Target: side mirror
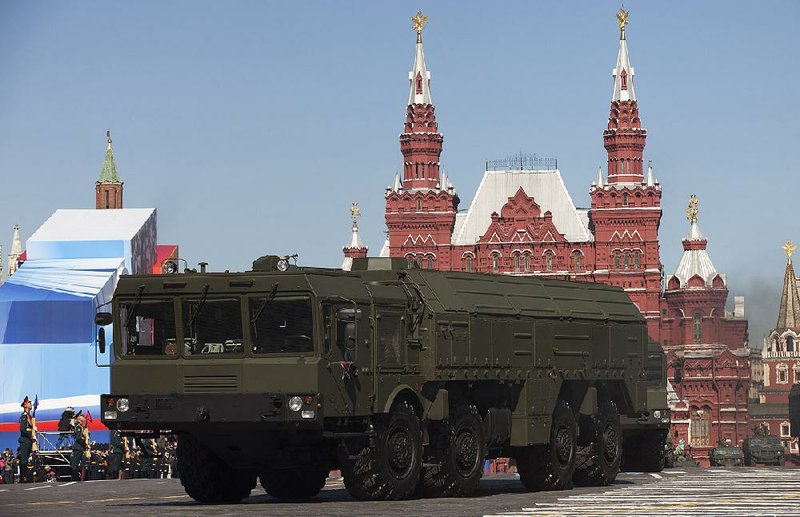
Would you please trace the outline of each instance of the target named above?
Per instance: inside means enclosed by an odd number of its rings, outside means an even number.
[[[106,350],[105,329],[101,327],[98,330],[97,338],[97,342],[100,353],[104,354]]]
[[[102,327],[111,324],[113,320],[111,313],[107,312],[97,312],[95,319],[95,324]]]

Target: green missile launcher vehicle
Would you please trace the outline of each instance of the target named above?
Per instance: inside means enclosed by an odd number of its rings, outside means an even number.
[[[654,407],[667,407],[648,390],[648,340],[644,318],[621,289],[604,285],[524,277],[408,269],[403,259],[355,259],[352,271],[296,267],[283,258],[268,256],[254,262],[253,271],[238,273],[195,273],[120,277],[110,312],[96,315],[99,327],[113,323],[111,393],[100,398],[104,425],[129,432],[178,433],[178,472],[187,493],[201,503],[236,502],[248,496],[259,480],[269,495],[294,501],[316,496],[331,470],[342,470],[346,487],[356,499],[379,500],[469,495],[477,488],[486,458],[513,457],[523,484],[531,490],[566,489],[574,484],[605,485],[614,481],[626,446],[665,439],[665,428],[650,425]],[[105,328],[98,329],[98,347],[105,349]]]

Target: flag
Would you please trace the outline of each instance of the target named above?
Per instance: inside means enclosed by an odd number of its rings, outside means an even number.
[[[32,416],[35,417],[36,411],[39,404],[38,399],[38,394],[37,394],[33,403],[32,408],[33,409]]]
[[[87,427],[92,421],[92,417],[89,410],[87,408],[86,413],[86,419]]]

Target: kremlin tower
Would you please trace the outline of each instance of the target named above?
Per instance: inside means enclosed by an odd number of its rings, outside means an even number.
[[[440,156],[442,149],[443,135],[439,132],[430,87],[431,77],[426,65],[422,42],[422,32],[427,19],[420,11],[412,20],[412,27],[416,33],[416,51],[413,65],[409,75],[409,92],[404,129],[400,136],[400,146],[403,157],[403,168],[402,181],[396,177],[393,186],[387,187],[385,195],[386,208],[385,217],[388,230],[388,242],[392,256],[404,257],[411,251],[420,267],[450,269],[450,244],[459,200],[448,180],[440,175]]]
[[[708,467],[710,450],[719,444],[728,442],[737,447],[750,433],[750,428],[747,403],[751,377],[747,331],[748,325],[744,317],[744,297],[735,297],[733,315],[725,311],[728,294],[726,275],[717,271],[707,251],[708,241],[698,227],[699,201],[692,195],[686,213],[691,227],[682,241],[684,251],[676,271],[668,280],[664,296],[665,315],[662,319],[662,342],[667,355],[668,377],[677,397],[671,404],[674,440],[683,439],[690,444],[695,460]]]
[[[358,232],[358,225],[357,220],[362,215],[357,203],[353,202],[350,209],[352,221],[352,233],[349,241],[342,249],[345,256],[341,269],[349,271],[352,267],[353,259],[358,258],[367,258],[368,248],[363,242]]]
[[[107,130],[107,148],[103,166],[96,184],[96,209],[118,209],[123,208],[123,183],[120,179],[118,174],[113,155],[111,133]]]
[[[653,178],[652,167],[648,166],[646,179],[643,173],[643,155],[647,134],[646,129],[642,128],[634,86],[634,69],[630,61],[625,32],[629,14],[622,8],[617,14],[620,36],[616,67],[612,70],[613,88],[608,123],[603,135],[604,146],[607,152],[608,181],[603,180],[602,170],[598,170],[597,179],[591,188],[591,203],[590,220],[593,227],[596,259],[594,280],[623,287],[647,320],[649,333],[652,339],[661,340],[659,331],[661,274],[658,233],[661,217],[661,187]]]

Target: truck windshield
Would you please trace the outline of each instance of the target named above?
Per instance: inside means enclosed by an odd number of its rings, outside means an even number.
[[[243,337],[241,307],[239,299],[234,298],[224,299],[208,299],[204,298],[184,300],[182,306],[182,316],[184,324],[184,355],[189,356],[200,355],[205,357],[212,356],[224,356],[239,355],[243,353]]]
[[[177,356],[175,312],[173,302],[169,300],[140,300],[123,301],[118,305],[120,317],[121,336],[120,345],[120,353],[124,356],[154,356],[171,357]]]
[[[252,345],[254,354],[295,353],[313,352],[313,324],[311,299],[307,297],[275,298],[266,296],[249,298],[249,309]]]

